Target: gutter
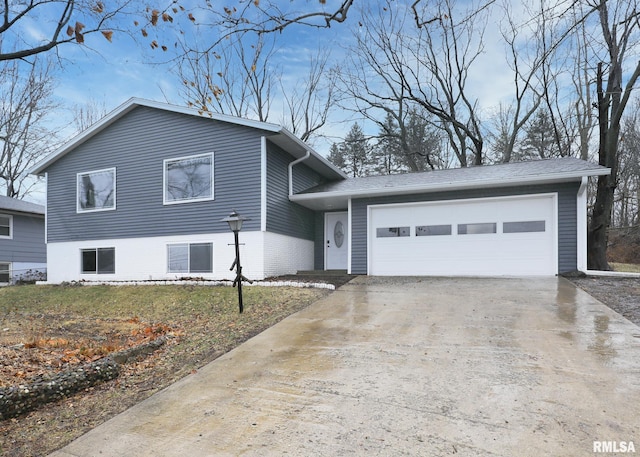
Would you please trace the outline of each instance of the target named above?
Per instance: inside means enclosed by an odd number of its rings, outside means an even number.
[[[320,198],[350,198],[371,197],[420,193],[462,190],[474,188],[495,187],[509,187],[515,185],[548,184],[567,181],[590,176],[596,176],[610,174],[611,169],[593,170],[582,172],[570,172],[524,178],[482,180],[462,182],[444,182],[435,184],[404,186],[382,187],[375,189],[360,189],[298,194],[294,195],[290,194],[291,200],[299,202],[310,201]]]
[[[289,193],[289,197],[293,197],[293,166],[309,158],[311,154],[311,152],[308,148],[304,156],[289,163],[288,168]]]

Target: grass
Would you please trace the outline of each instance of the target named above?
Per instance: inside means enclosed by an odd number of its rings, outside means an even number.
[[[640,264],[619,263],[611,262],[610,261],[610,265],[613,270],[617,272],[636,273],[640,273]]]
[[[0,342],[8,341],[7,334],[21,335],[26,341],[66,341],[84,337],[99,337],[106,341],[115,330],[122,333],[130,331],[131,323],[140,322],[147,326],[169,325],[177,336],[169,344],[146,359],[127,366],[118,378],[56,403],[47,405],[25,416],[0,422],[0,455],[8,457],[45,455],[61,447],[106,420],[190,373],[279,321],[330,292],[326,290],[285,287],[247,287],[243,288],[244,314],[238,314],[237,289],[229,287],[191,286],[29,286],[0,288]]]

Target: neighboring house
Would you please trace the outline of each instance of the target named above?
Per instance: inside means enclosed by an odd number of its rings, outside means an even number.
[[[42,279],[46,272],[45,219],[45,213],[44,206],[0,195],[0,285],[6,285],[21,280]]]
[[[248,219],[240,234],[243,274],[252,280],[310,269],[346,270],[353,274],[398,275],[551,275],[586,268],[586,177],[609,173],[606,168],[576,159],[560,159],[399,175],[348,179],[345,174],[280,126],[137,99],[132,99],[36,166],[31,172],[47,176],[47,235],[48,281],[93,280],[149,280],[200,277],[207,279],[233,278],[230,268],[235,258],[232,235],[223,219],[234,209]]]

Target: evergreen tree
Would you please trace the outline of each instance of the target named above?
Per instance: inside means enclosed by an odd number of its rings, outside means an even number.
[[[399,129],[397,123],[391,114],[387,114],[384,124],[380,127],[379,140],[374,149],[371,156],[372,162],[372,172],[377,175],[385,175],[397,173],[406,170],[401,161],[401,147],[399,139]]]
[[[344,141],[338,144],[333,144],[331,148],[328,160],[340,168],[351,177],[361,177],[371,174],[371,156],[370,147],[362,129],[357,123],[354,123],[346,136]]]
[[[553,124],[548,113],[543,110],[539,110],[525,128],[525,133],[521,150],[517,155],[516,160],[528,160],[543,159],[553,157],[558,157],[562,155],[557,146]]]

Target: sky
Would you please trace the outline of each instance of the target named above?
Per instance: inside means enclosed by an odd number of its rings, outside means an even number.
[[[137,97],[183,105],[184,101],[178,93],[180,82],[168,69],[166,65],[154,65],[147,63],[154,57],[162,59],[171,54],[159,50],[151,51],[147,39],[136,43],[124,34],[115,32],[112,44],[97,34],[87,38],[87,46],[68,45],[59,48],[62,66],[58,75],[55,95],[62,105],[69,107],[80,106],[89,102],[105,107],[109,112],[132,97]],[[282,77],[292,82],[306,74],[308,60],[319,47],[331,49],[333,61],[339,66],[344,59],[345,47],[351,39],[351,29],[357,28],[358,12],[353,10],[346,23],[333,25],[330,29],[318,29],[294,25],[277,36],[277,46],[279,50],[274,57],[274,64],[282,68]],[[472,80],[481,105],[489,109],[510,96],[511,77],[495,63],[504,61],[504,49],[490,42],[498,37],[492,37],[497,31],[497,27],[490,27],[485,38],[489,42],[482,59],[475,65],[476,75]],[[353,114],[337,111],[334,116],[326,134],[333,138],[343,137],[351,121],[355,121]],[[281,118],[277,113],[281,105],[277,100],[273,105],[269,122],[279,123]],[[313,145],[322,154],[327,155],[331,141],[320,141]],[[283,0],[282,4],[290,4],[290,0]]]
[[[55,98],[61,107],[55,117],[61,139],[70,139],[77,131],[73,122],[74,108],[91,104],[109,112],[133,97],[142,98],[181,105],[185,104],[179,93],[180,80],[170,72],[167,65],[149,64],[150,61],[166,60],[171,54],[158,50],[152,51],[148,40],[142,39],[136,42],[124,33],[115,31],[111,44],[99,34],[89,35],[84,45],[71,44],[61,46],[56,50],[60,66],[56,79]],[[273,64],[279,66],[288,84],[293,84],[308,71],[307,61],[320,48],[331,50],[333,62],[340,66],[345,60],[346,47],[352,39],[352,30],[358,28],[358,11],[352,11],[347,22],[323,29],[294,25],[276,35],[278,51],[273,58]],[[480,106],[489,111],[511,96],[512,80],[504,59],[504,48],[498,43],[500,39],[497,25],[502,18],[491,16],[485,38],[487,44],[481,57],[475,65],[470,81],[473,93],[477,95]],[[323,132],[329,139],[315,141],[312,145],[317,152],[326,156],[333,141],[344,138],[352,123],[359,120],[354,114],[343,110],[336,110]],[[24,32],[36,39],[42,32],[38,23],[34,22],[26,25]],[[275,100],[269,122],[280,123],[281,117],[277,113],[282,104]],[[44,200],[44,190],[34,193],[32,201]],[[205,23],[208,18],[195,10],[198,22]],[[296,3],[289,0],[278,0],[284,8]],[[339,0],[328,0],[327,9],[335,6]],[[317,6],[313,0],[305,1],[305,5]],[[359,5],[370,5],[374,4],[368,0]],[[365,133],[376,134],[368,130],[365,124]]]

